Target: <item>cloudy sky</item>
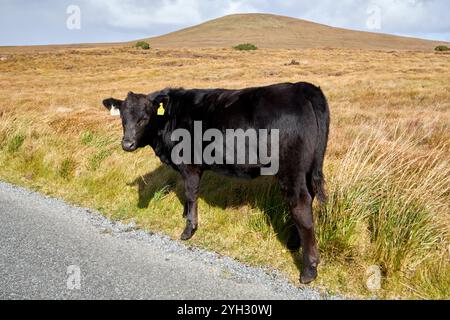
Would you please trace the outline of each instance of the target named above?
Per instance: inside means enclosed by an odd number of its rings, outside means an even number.
[[[24,45],[127,41],[162,34],[199,23],[228,14],[261,12],[291,16],[338,27],[426,38],[430,39],[450,41],[450,1],[446,0],[314,0],[285,0],[281,1],[265,0],[101,0],[43,0],[39,1],[19,0],[0,0],[0,45]]]

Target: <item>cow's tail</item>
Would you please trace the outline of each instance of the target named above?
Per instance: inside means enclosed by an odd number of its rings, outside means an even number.
[[[306,91],[309,101],[311,101],[316,118],[318,130],[318,137],[314,155],[314,159],[311,172],[311,185],[317,198],[322,204],[326,202],[327,198],[325,188],[325,180],[323,170],[324,159],[327,147],[330,121],[330,115],[329,106],[326,98],[321,89],[312,85]]]

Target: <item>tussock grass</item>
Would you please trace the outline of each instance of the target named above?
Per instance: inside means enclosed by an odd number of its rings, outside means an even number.
[[[329,180],[329,202],[318,211],[318,233],[322,250],[328,255],[352,259],[364,257],[382,269],[387,281],[398,278],[418,277],[422,274],[422,281],[427,278],[423,274],[448,274],[448,256],[445,264],[427,265],[428,261],[438,261],[447,254],[450,247],[449,220],[450,167],[443,151],[445,146],[438,147],[424,155],[417,155],[415,148],[417,142],[412,136],[396,133],[391,138],[378,128],[369,137],[357,139],[351,146],[336,172]]]
[[[17,152],[22,145],[25,139],[25,135],[22,133],[17,133],[9,139],[7,146],[8,152]]]
[[[244,55],[232,49],[162,50],[139,51],[132,48],[102,48],[42,53],[9,53],[10,59],[0,63],[0,179],[23,185],[77,204],[96,209],[114,220],[134,221],[144,230],[164,232],[176,240],[183,230],[183,184],[177,173],[161,164],[148,149],[129,154],[122,151],[120,145],[122,131],[120,121],[109,116],[101,104],[102,99],[111,96],[123,98],[129,90],[146,93],[169,86],[234,88],[288,81],[309,81],[320,85],[328,96],[332,112],[332,124],[325,170],[329,200],[325,206],[315,205],[316,230],[322,258],[318,279],[314,285],[329,291],[359,296],[430,298],[444,299],[450,297],[449,241],[450,237],[450,164],[450,92],[448,88],[450,62],[445,55],[410,52],[407,57],[395,53],[354,50],[258,50]],[[297,284],[301,253],[288,253],[285,244],[292,222],[275,180],[271,178],[243,181],[208,173],[203,176],[199,200],[200,227],[191,244],[219,252],[253,265],[260,265],[280,270]],[[383,271],[382,290],[374,293],[366,289],[366,269],[374,264]],[[294,59],[301,64],[287,68],[283,64]]]
[[[64,179],[70,179],[73,175],[74,171],[76,167],[76,162],[71,158],[65,158],[61,163],[58,170],[59,175]]]

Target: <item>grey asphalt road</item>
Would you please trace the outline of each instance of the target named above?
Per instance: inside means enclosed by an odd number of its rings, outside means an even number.
[[[137,230],[131,225],[111,222],[100,215],[87,209],[71,206],[59,200],[43,196],[25,189],[0,182],[0,299],[224,299],[318,299],[329,298],[310,288],[299,288],[285,280],[281,275],[258,268],[249,267],[229,258],[207,251],[189,247],[181,242],[174,241],[162,235]]]

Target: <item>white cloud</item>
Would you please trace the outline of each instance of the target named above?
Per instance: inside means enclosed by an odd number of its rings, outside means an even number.
[[[382,11],[382,23],[387,31],[392,32],[404,33],[413,32],[450,32],[450,20],[447,15],[450,11],[450,5],[448,1],[418,0],[396,0],[392,1],[386,0],[374,0],[373,2],[379,5]]]
[[[170,32],[228,14],[239,13],[262,12],[285,15],[309,20],[338,27],[363,30],[367,30],[368,8],[371,4],[378,6],[381,11],[381,32],[450,40],[450,20],[448,16],[450,9],[450,0],[317,0],[313,1],[299,0],[274,1],[270,0],[67,0],[42,0],[38,2],[29,2],[25,0],[1,0],[0,25],[1,30],[14,30],[14,32],[0,33],[0,44],[17,43],[31,43],[122,41]],[[65,7],[76,2],[82,9],[82,31],[69,33],[65,29]]]
[[[257,12],[258,10],[253,6],[242,1],[229,1],[221,0],[217,1],[181,0],[163,0],[149,1],[127,0],[85,0],[85,6],[89,5],[93,7],[99,16],[103,18],[109,25],[129,29],[137,29],[150,28],[156,24],[175,25],[191,25],[199,23],[212,18],[230,14],[245,12]]]
[[[201,17],[199,7],[199,1],[195,0],[172,0],[154,1],[152,4],[147,1],[121,0],[96,0],[94,1],[87,1],[85,5],[91,5],[103,18],[111,26],[129,29],[137,29],[150,28],[155,24],[193,24],[201,21]]]
[[[259,10],[250,4],[248,3],[244,3],[241,1],[226,1],[223,8],[224,8],[222,11],[222,15],[226,15],[240,13],[252,13],[259,12]]]

